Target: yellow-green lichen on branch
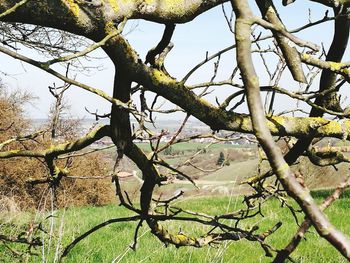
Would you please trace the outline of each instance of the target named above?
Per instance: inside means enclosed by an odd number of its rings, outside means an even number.
[[[345,68],[341,69],[341,72],[345,74],[350,78],[350,68]]]
[[[339,73],[348,78],[350,78],[350,71],[349,67],[345,67],[348,65],[342,63],[331,61],[325,61],[315,58],[308,54],[304,53],[302,53],[301,56],[301,60],[306,63],[308,64],[322,68],[331,70],[331,71]]]
[[[241,130],[246,131],[250,131],[254,128],[252,128],[252,123],[250,117],[247,115],[243,115],[239,117],[232,123],[237,123]]]
[[[63,175],[67,175],[69,172],[69,170],[65,168],[61,168],[55,165],[54,167],[53,176],[57,178],[58,176]]]
[[[63,0],[63,3],[68,6],[70,11],[72,12],[75,17],[78,17],[79,16],[80,8],[78,4],[73,0]]]
[[[176,16],[180,16],[192,14],[196,12],[200,7],[202,3],[202,1],[196,0],[164,0],[160,1],[156,0],[144,0],[139,2],[142,3],[145,11],[150,12],[156,10],[164,15]]]
[[[302,59],[304,60],[308,60],[312,57],[310,55],[306,53],[302,53],[301,56]]]
[[[200,1],[196,1],[180,0],[163,0],[165,1],[161,1],[165,6],[167,10],[178,13],[183,13],[190,12],[197,9],[200,4]],[[190,7],[189,5],[190,3]]]
[[[117,0],[108,0],[109,3],[112,8],[115,12],[118,12],[119,10],[119,6],[117,2]]]
[[[168,76],[163,72],[160,70],[154,70],[153,72],[154,82],[161,83],[162,83],[171,84],[169,83],[177,84],[176,80],[173,79]]]
[[[330,121],[329,123],[320,127],[319,130],[320,132],[325,134],[325,135],[337,133],[341,133],[342,129],[343,131],[341,123],[334,121]]]
[[[249,79],[253,86],[259,86],[259,78],[256,76],[254,76]]]
[[[170,243],[176,246],[199,246],[199,245],[195,238],[190,237],[184,234],[172,234],[166,229],[164,227],[157,223],[153,226],[153,233],[157,235],[159,239],[166,243]]]
[[[276,122],[280,125],[284,126],[285,125],[287,120],[288,120],[288,117],[284,116],[272,116],[271,119],[275,122]]]
[[[129,12],[136,6],[137,2],[138,1],[132,0],[105,0],[105,3],[107,3],[112,7],[113,11],[117,13],[122,12],[126,10],[129,10]],[[125,13],[124,15],[126,15]]]
[[[286,123],[286,117],[278,116],[273,116],[271,117],[267,117],[268,120],[267,125],[269,129],[272,133],[278,133],[280,129],[279,128],[278,126],[283,127],[285,127]]]
[[[341,63],[333,62],[329,62],[330,68],[332,71],[336,71],[341,69]]]
[[[109,22],[106,22],[104,29],[106,34],[112,34],[117,32],[117,30],[113,22],[111,21],[107,21]]]

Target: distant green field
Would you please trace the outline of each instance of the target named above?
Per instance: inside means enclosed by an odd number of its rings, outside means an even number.
[[[207,146],[209,144],[204,143],[188,142],[182,142],[184,143],[179,143],[171,145],[174,151],[195,151],[203,148]],[[211,150],[220,150],[238,148],[253,148],[257,146],[253,145],[237,145],[217,143],[218,144],[213,144],[208,148],[206,149]],[[151,149],[149,143],[137,143],[137,144],[142,150],[147,151],[151,151]],[[160,143],[161,146],[165,145],[164,143]]]
[[[137,251],[132,251],[128,245],[132,243],[136,222],[132,223],[116,223],[108,226],[89,236],[72,250],[65,262],[172,262],[271,262],[271,258],[266,258],[259,244],[245,240],[237,242],[226,242],[213,247],[195,248],[189,247],[176,249],[173,245],[165,248],[163,244],[150,234],[146,223],[139,232],[139,242]],[[76,237],[93,226],[108,219],[130,215],[126,210],[116,205],[110,205],[103,207],[70,208],[65,211],[60,211],[55,214],[53,227],[55,234],[50,241],[44,233],[46,249],[36,251],[39,255],[28,258],[28,262],[54,262],[54,254],[59,238],[60,223],[64,221],[62,244],[66,245]],[[285,224],[272,236],[265,241],[277,248],[282,248],[289,240],[297,228],[292,215],[287,208],[280,208],[280,204],[275,200],[271,200],[262,207],[263,216],[239,224],[240,227],[251,227],[258,224],[262,233],[281,220]],[[338,252],[325,241],[317,236],[314,230],[307,234],[307,241],[304,241],[292,256],[297,262],[346,262]],[[219,197],[217,198],[196,198],[180,200],[176,205],[195,211],[204,211],[215,215],[224,212],[236,210],[241,207],[242,197]],[[330,219],[336,226],[346,233],[350,234],[350,223],[346,215],[350,212],[349,195],[337,201],[327,212]],[[180,231],[200,235],[206,228],[195,224],[167,222],[166,226],[172,231],[176,232]],[[0,244],[0,262],[20,262],[14,257],[10,257],[4,246]],[[20,214],[13,218],[13,223],[22,223],[28,219],[28,213],[25,218]],[[327,192],[319,190],[314,196],[322,197],[326,196]],[[45,219],[45,229],[49,230],[49,219]],[[11,231],[6,225],[2,225],[2,233],[4,230]],[[49,249],[49,253],[42,259],[42,252],[46,253]],[[42,215],[43,219],[48,215]],[[15,225],[11,225],[12,230]],[[63,250],[60,245],[59,250]],[[11,246],[15,249],[19,248]]]
[[[246,179],[253,176],[256,172],[257,170],[258,160],[256,159],[250,159],[252,160],[248,160],[239,162],[234,162],[229,165],[230,166],[225,166],[218,170],[200,179],[206,180],[221,181],[230,181],[239,176],[239,178],[244,178]]]

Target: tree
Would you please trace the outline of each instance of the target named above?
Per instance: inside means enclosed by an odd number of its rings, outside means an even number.
[[[164,154],[167,155],[172,155],[173,153],[173,149],[171,146],[169,147],[164,150]]]
[[[223,152],[220,152],[219,157],[217,161],[217,165],[221,165],[220,166],[224,164],[225,160],[225,157]]]
[[[287,194],[298,203],[306,217],[294,239],[285,249],[277,249],[275,261],[279,262],[288,257],[298,244],[301,237],[311,225],[346,258],[350,260],[350,242],[348,237],[335,228],[323,213],[323,209],[330,205],[350,183],[350,178],[341,185],[318,207],[306,186],[300,183],[290,167],[304,154],[311,162],[321,166],[335,165],[350,160],[339,152],[318,152],[312,146],[318,138],[330,137],[348,140],[350,125],[346,120],[349,114],[348,109],[342,110],[339,90],[350,81],[349,63],[341,61],[349,40],[349,13],[350,1],[313,0],[321,5],[333,9],[335,15],[329,16],[327,11],[324,17],[316,21],[310,21],[300,28],[289,30],[284,25],[273,2],[269,0],[249,2],[245,0],[173,1],[88,1],[68,0],[58,1],[2,0],[0,4],[0,18],[3,26],[22,33],[5,35],[0,51],[42,69],[66,82],[91,92],[111,102],[110,125],[103,126],[74,141],[55,145],[43,150],[2,151],[0,158],[25,157],[35,157],[44,160],[53,177],[65,172],[55,161],[60,155],[81,150],[104,137],[110,137],[117,148],[117,161],[126,155],[139,167],[143,175],[139,209],[127,202],[119,186],[118,178],[114,177],[121,204],[137,214],[132,220],[146,221],[153,234],[166,244],[200,247],[215,242],[226,240],[239,240],[243,238],[258,242],[271,254],[271,248],[264,243],[265,238],[277,230],[280,225],[272,226],[268,232],[258,234],[244,229],[234,229],[222,222],[221,217],[240,221],[234,216],[224,215],[211,219],[198,217],[185,219],[214,226],[219,230],[197,237],[170,233],[160,222],[166,220],[181,220],[174,214],[157,215],[152,212],[151,206],[154,187],[167,180],[166,176],[158,172],[157,164],[173,170],[158,154],[165,149],[158,142],[151,155],[145,155],[134,142],[141,132],[149,132],[144,125],[147,115],[152,122],[152,112],[158,111],[147,100],[144,94],[150,92],[162,97],[176,105],[188,114],[186,118],[193,116],[205,123],[214,131],[223,130],[254,134],[270,163],[271,170],[250,179],[249,184],[257,192],[250,199],[265,197],[266,190],[263,183],[268,178],[275,178]],[[172,46],[170,42],[176,24],[185,24],[210,9],[229,1],[232,7],[232,18],[225,12],[229,30],[233,33],[235,43],[231,46],[205,58],[180,81],[172,77],[165,68],[164,61]],[[112,97],[95,88],[80,83],[54,70],[51,65],[61,62],[67,62],[85,55],[96,48],[102,48],[115,66],[114,91]],[[68,55],[54,54],[54,58],[44,62],[31,59],[16,52],[11,43],[33,43],[30,32],[44,30],[51,27],[62,31],[50,31],[47,35],[65,32],[92,40],[94,44]],[[144,62],[122,34],[124,23],[131,19],[143,19],[166,25],[164,33],[158,45],[149,51]],[[333,40],[325,57],[316,55],[320,50],[319,46],[296,37],[293,33],[312,28],[329,21],[334,24]],[[304,113],[305,109],[287,109],[278,116],[275,112],[275,98],[281,94],[308,105],[311,109],[307,115],[294,115],[298,110]],[[234,48],[236,53],[235,67],[227,80],[215,81],[216,74],[221,56]],[[199,67],[217,58],[212,79],[208,82],[190,85],[186,82]],[[238,89],[216,106],[204,99],[208,89],[227,84]],[[276,145],[274,136],[293,137],[299,139],[284,156]],[[280,80],[286,67],[300,87],[299,91],[281,87]],[[255,46],[266,72],[256,72]],[[266,60],[265,52],[273,54],[278,58],[277,68]],[[129,120],[131,114],[139,121],[141,130],[133,130]],[[246,101],[250,114],[239,112],[237,107]],[[134,94],[140,94],[141,102],[137,107],[131,102]],[[259,77],[266,74],[268,85],[260,84]],[[181,131],[182,126],[165,148],[177,141],[176,137]],[[316,85],[316,76],[320,72],[319,86],[316,91],[311,91]],[[258,7],[260,14],[254,14],[251,8],[252,3]],[[272,39],[271,45],[266,48],[263,41]],[[268,95],[265,99],[265,108],[262,102],[262,95],[265,91]],[[70,251],[74,243],[64,251],[63,257]],[[340,123],[328,116],[344,119]],[[295,1],[283,1],[284,6]],[[274,194],[280,195],[279,186]],[[65,52],[75,51],[66,47]],[[251,210],[253,206],[247,206],[247,211]],[[50,50],[54,49],[49,45],[45,45]],[[38,26],[33,29],[29,24]],[[233,103],[240,96],[240,101]]]

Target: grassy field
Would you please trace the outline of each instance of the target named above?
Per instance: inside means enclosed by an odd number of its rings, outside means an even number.
[[[240,179],[236,179],[236,175],[239,175],[240,178],[246,178],[244,179],[251,177],[255,174],[257,169],[258,161],[257,159],[251,159],[253,160],[248,160],[231,164],[230,166],[225,166],[221,169],[212,173],[211,173],[207,176],[206,176],[201,179],[208,180],[220,181],[233,180],[234,177],[237,181],[238,180]]]
[[[171,146],[174,151],[184,151],[184,152],[188,151],[192,152],[203,148],[208,144],[203,143],[189,142],[181,142],[183,143],[178,143]],[[227,144],[217,143],[209,146],[208,148],[209,152],[211,150],[220,150],[236,148],[244,148],[257,147],[253,145],[237,145]],[[151,147],[150,149],[149,143],[137,143],[137,147],[138,145],[142,150],[147,151],[151,151]],[[161,146],[165,145],[164,143],[160,143]]]
[[[68,256],[65,262],[182,262],[270,262],[272,258],[266,258],[259,244],[243,240],[236,242],[226,242],[220,245],[212,247],[205,247],[200,249],[188,247],[178,249],[173,246],[166,247],[149,233],[148,227],[144,224],[139,233],[139,241],[137,250],[133,251],[129,247],[133,240],[133,234],[136,226],[136,222],[116,223],[108,226],[92,234],[76,246]],[[55,236],[50,241],[45,233],[45,246],[43,250],[37,250],[38,256],[34,256],[28,259],[29,262],[54,262],[56,246],[60,250],[75,238],[95,225],[111,218],[121,217],[131,215],[124,209],[115,205],[102,207],[70,208],[56,212],[55,217],[44,220],[45,229],[50,230],[49,222],[53,222],[52,228]],[[277,248],[282,248],[289,240],[297,228],[291,213],[285,208],[281,208],[278,200],[271,200],[263,206],[262,211],[264,215],[240,224],[239,227],[251,227],[258,224],[261,231],[265,231],[279,221],[283,222],[282,227],[272,236],[267,239],[268,243]],[[303,241],[292,257],[298,262],[347,262],[327,242],[319,238],[313,230],[307,235],[307,242]],[[206,211],[206,213],[217,214],[238,209],[241,205],[241,197],[217,197],[215,198],[195,198],[178,200],[177,205],[195,211]],[[330,219],[336,226],[346,233],[350,233],[350,225],[347,215],[350,211],[349,193],[335,203],[327,212]],[[13,230],[14,226],[24,224],[34,215],[26,214],[11,215],[3,215],[0,221],[8,223],[2,225],[2,232]],[[192,224],[181,224],[173,222],[165,223],[169,229],[175,232],[181,231],[198,235],[206,231],[205,227]],[[16,258],[10,257],[7,249],[0,243],[0,262],[16,262]],[[319,201],[325,196],[326,191],[320,191],[315,194]],[[40,215],[45,218],[47,215]],[[63,236],[61,241],[59,236]]]

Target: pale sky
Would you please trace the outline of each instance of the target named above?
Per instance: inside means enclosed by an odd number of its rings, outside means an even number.
[[[220,6],[200,16],[193,21],[186,24],[177,25],[172,41],[175,46],[168,56],[165,64],[167,69],[174,77],[181,79],[189,69],[205,58],[206,51],[210,55],[234,43],[233,36],[229,31]],[[55,82],[57,86],[62,85],[61,81],[40,70],[0,54],[1,63],[0,70],[6,72],[11,76],[2,77],[4,82],[13,89],[20,88],[30,91],[39,98],[35,103],[35,107],[28,106],[30,117],[35,118],[45,118],[53,99],[49,92],[47,87]],[[308,8],[312,8],[312,19],[316,20],[322,18],[326,9],[320,5],[306,1],[298,1],[287,7],[281,7],[279,2],[277,7],[283,20],[289,29],[293,29],[307,23],[308,17]],[[161,37],[164,27],[165,26],[140,20],[136,29],[126,36],[132,45],[137,51],[143,60],[148,50],[157,44]],[[71,87],[67,94],[69,103],[72,105],[71,112],[73,116],[90,118],[84,109],[86,107],[92,111],[98,109],[101,114],[109,111],[110,103],[76,87]],[[76,79],[97,88],[101,89],[110,94],[112,93],[113,67],[108,59],[92,61],[90,65],[103,65],[104,71],[92,71],[89,76],[77,73]],[[299,37],[317,44],[324,42],[327,48],[332,37],[332,23],[328,22],[314,29],[298,34]],[[235,54],[231,51],[221,59],[217,80],[227,79],[231,73],[235,59]],[[213,70],[213,64],[209,63],[190,79],[189,83],[196,83],[210,80]],[[233,88],[223,87],[210,98],[211,102],[216,95],[220,100],[232,92]],[[298,88],[297,84],[291,80],[289,72],[284,77],[282,83]],[[262,84],[266,84],[264,74],[259,74],[262,66],[258,66],[257,71]],[[93,56],[105,56],[101,51],[96,51]],[[250,1],[255,13],[259,14],[253,1]],[[35,58],[35,54],[26,52],[25,54]],[[135,21],[129,22],[128,27],[135,25]],[[225,9],[230,11],[229,4]],[[278,101],[283,104],[284,99]],[[270,34],[266,30],[264,34]]]

